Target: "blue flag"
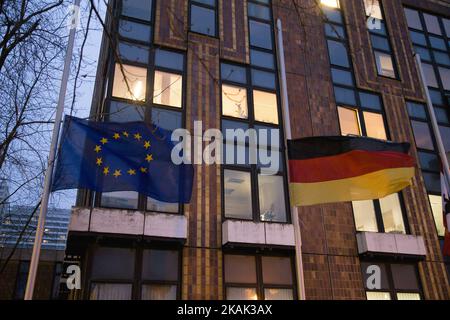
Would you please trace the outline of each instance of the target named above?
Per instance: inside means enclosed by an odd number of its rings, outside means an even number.
[[[193,179],[193,166],[184,164],[176,165],[171,161],[171,153],[175,144],[170,140],[172,132],[141,122],[119,123],[88,121],[73,117],[66,116],[64,124],[53,184],[52,191],[80,188],[99,192],[136,191],[159,201],[170,203],[189,203],[191,198]]]

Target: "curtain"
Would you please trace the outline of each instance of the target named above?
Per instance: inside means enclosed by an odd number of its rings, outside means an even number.
[[[265,300],[293,300],[293,290],[291,289],[265,289]]]
[[[252,288],[240,288],[230,287],[228,288],[227,289],[227,300],[257,300],[258,298],[256,291],[256,289]]]
[[[177,296],[177,286],[175,285],[143,285],[142,288],[142,292],[141,296],[142,300],[176,300]]]
[[[97,283],[93,283],[90,296],[90,300],[131,300],[132,288],[132,284],[117,284]]]

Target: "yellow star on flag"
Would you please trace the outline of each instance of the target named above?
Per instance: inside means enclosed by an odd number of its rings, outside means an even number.
[[[130,169],[130,171],[129,169],[127,173],[132,176],[135,175],[136,175],[136,171],[132,169]]]
[[[120,138],[120,134],[116,133],[115,133],[113,137],[115,140],[121,139]]]
[[[102,158],[97,158],[96,164],[99,166],[100,166],[104,163],[103,162]]]
[[[103,173],[105,176],[109,174],[109,167],[106,167],[103,169]]]
[[[127,138],[129,137],[129,133],[125,131],[122,133],[123,135],[124,136]]]
[[[121,170],[115,170],[115,171],[113,175],[116,179],[117,178],[122,175]]]
[[[108,139],[106,138],[102,138],[100,142],[104,145],[108,143]]]
[[[150,141],[145,141],[144,146],[145,149],[149,149],[151,146]]]
[[[134,135],[134,138],[139,141],[142,139],[142,136],[138,133]]]
[[[102,150],[101,146],[99,146],[97,145],[94,150],[95,150],[96,153],[98,153]]]
[[[148,162],[154,161],[153,160],[153,155],[149,154],[148,154],[145,160]]]
[[[141,167],[140,170],[142,173],[147,173],[148,169],[147,171],[147,168]]]

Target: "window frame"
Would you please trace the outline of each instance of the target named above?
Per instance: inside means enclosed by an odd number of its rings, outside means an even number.
[[[219,26],[218,19],[219,21],[218,6],[218,0],[214,0],[216,5],[212,6],[195,0],[190,0],[188,4],[188,28],[189,32],[190,32],[204,36],[216,38],[218,38],[219,34]],[[191,28],[192,14],[192,5],[206,9],[213,10],[214,12],[215,26],[215,30],[214,35],[211,35],[192,30]]]

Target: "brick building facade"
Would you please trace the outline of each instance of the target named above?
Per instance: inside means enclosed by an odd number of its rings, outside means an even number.
[[[450,78],[442,54],[450,53],[450,4],[446,1],[383,0],[370,2],[361,0],[322,1],[306,0],[181,0],[125,1],[111,2],[114,16],[107,19],[110,31],[104,35],[91,114],[93,118],[114,121],[144,119],[170,129],[180,125],[192,131],[195,121],[203,121],[203,129],[236,127],[282,129],[281,96],[277,62],[277,18],[282,21],[291,125],[294,138],[351,133],[413,143],[412,154],[418,158],[433,156],[433,148],[424,146],[415,110],[421,110],[425,101],[414,59],[416,36],[424,40],[422,48],[434,52],[429,62],[438,80],[430,86],[443,102],[436,102],[436,110],[443,111],[442,128],[447,145],[450,137],[445,135],[448,126]],[[73,210],[67,253],[81,257],[83,287],[80,297],[87,298],[157,299],[162,298],[200,299],[253,298],[297,299],[301,296],[297,283],[294,234],[288,204],[287,177],[283,167],[275,177],[265,178],[259,165],[196,165],[193,196],[190,205],[171,206],[134,194],[96,195],[86,191],[79,191],[77,208]],[[412,186],[393,198],[355,204],[347,203],[300,208],[299,217],[302,240],[303,273],[306,299],[450,299],[448,268],[441,253],[438,206],[434,201],[439,194],[434,188],[436,173],[419,160],[418,170]],[[368,265],[379,265],[383,277],[381,289],[365,288]],[[140,81],[146,90],[127,94],[119,61],[132,86]],[[381,28],[368,29],[366,14],[381,20]],[[357,127],[353,126],[349,114],[355,115]],[[437,49],[433,44],[435,40],[444,45]],[[421,124],[428,125],[426,114]],[[110,46],[119,48],[116,55]],[[285,161],[282,148],[279,156]]]

